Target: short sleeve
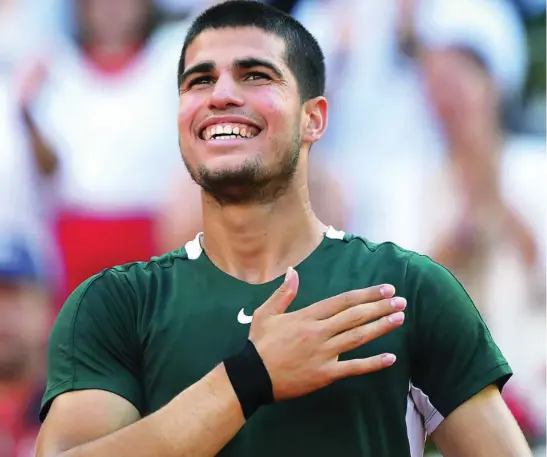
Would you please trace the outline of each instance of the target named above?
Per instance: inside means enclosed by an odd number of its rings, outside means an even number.
[[[501,390],[512,374],[511,369],[492,337],[481,316],[467,293],[455,277],[446,269],[425,256],[413,254],[409,261],[406,280],[408,303],[412,304],[415,322],[411,334],[412,344],[411,395],[424,416],[426,429],[430,434],[452,411],[489,385],[494,384]]]
[[[47,357],[47,384],[40,411],[40,421],[44,420],[54,399],[61,394],[71,391],[89,389],[96,389],[109,391],[129,400],[140,412],[142,399],[139,378],[139,365],[140,355],[137,327],[137,315],[134,294],[126,278],[111,270],[106,271],[83,282],[69,297],[59,313],[49,338]]]

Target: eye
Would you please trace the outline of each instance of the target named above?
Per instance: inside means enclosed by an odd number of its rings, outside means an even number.
[[[250,72],[246,74],[245,79],[246,80],[250,81],[261,80],[268,80],[272,79],[266,74],[261,72],[255,72]]]
[[[189,82],[188,86],[189,88],[193,87],[197,85],[203,85],[208,84],[212,82],[212,78],[209,76],[202,76],[198,77]]]

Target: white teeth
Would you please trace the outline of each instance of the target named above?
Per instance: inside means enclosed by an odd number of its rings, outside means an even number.
[[[203,138],[208,141],[208,140],[225,139],[248,138],[252,138],[257,134],[253,133],[254,129],[240,124],[239,125],[229,124],[224,124],[220,125],[213,125],[205,129],[203,133]]]

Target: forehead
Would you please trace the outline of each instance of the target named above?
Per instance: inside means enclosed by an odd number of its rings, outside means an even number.
[[[285,43],[280,37],[257,28],[251,27],[239,27],[236,28],[208,29],[199,34],[187,49],[184,63],[186,68],[204,61],[211,61],[220,67],[232,65],[233,60],[250,57],[256,57],[274,62],[283,70],[287,69],[284,61]]]

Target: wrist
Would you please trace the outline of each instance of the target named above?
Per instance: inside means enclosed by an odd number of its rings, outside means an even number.
[[[224,369],[229,380],[238,399],[246,421],[254,414],[259,407],[274,402],[273,388],[270,376],[264,364],[253,343],[249,340],[247,340],[242,350],[238,353],[228,358],[224,362]]]

